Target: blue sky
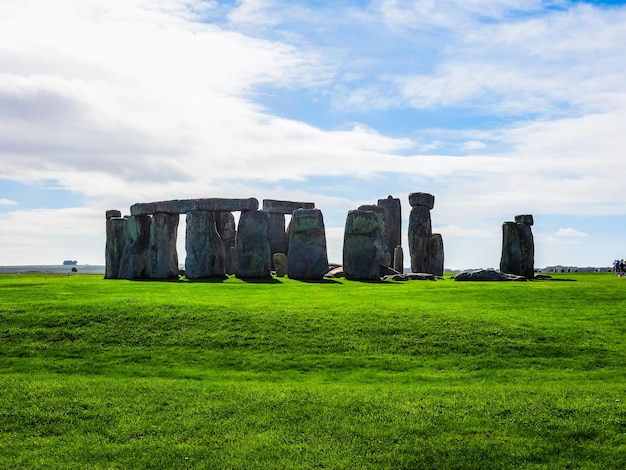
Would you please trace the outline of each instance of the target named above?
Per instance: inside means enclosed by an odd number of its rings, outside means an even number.
[[[91,264],[104,263],[104,211],[112,208],[127,213],[132,203],[191,197],[248,197],[311,201],[324,213],[331,261],[341,261],[342,232],[347,211],[391,194],[401,199],[405,231],[409,215],[408,193],[420,191],[434,193],[433,229],[443,235],[448,268],[498,267],[501,247],[501,223],[528,212],[535,216],[536,267],[555,264],[605,266],[617,257],[626,257],[626,158],[626,2],[511,0],[421,0],[327,1],[71,0],[0,0],[0,264],[56,264],[68,258]]]

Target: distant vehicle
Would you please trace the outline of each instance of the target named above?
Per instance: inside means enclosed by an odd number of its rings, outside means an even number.
[[[78,262],[77,260],[64,260],[63,263],[64,266],[76,266]]]

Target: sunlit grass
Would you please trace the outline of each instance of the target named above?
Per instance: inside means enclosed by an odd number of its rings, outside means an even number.
[[[365,283],[338,281],[307,283],[282,279],[267,283],[247,283],[231,278],[223,282],[156,282],[106,281],[97,276],[0,275],[0,468],[621,468],[626,460],[626,348],[625,343],[626,280],[606,274],[560,274],[555,280],[520,283],[457,283],[453,281]]]

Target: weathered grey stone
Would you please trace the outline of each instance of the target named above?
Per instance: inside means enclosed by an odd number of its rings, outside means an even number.
[[[121,218],[121,212],[118,210],[108,210],[105,212],[105,216],[107,220],[111,219],[112,218]]]
[[[502,252],[500,264],[500,272],[523,276],[531,280],[534,275],[534,241],[530,224],[511,222],[505,222],[502,226],[503,235],[502,248]]]
[[[216,219],[220,218],[222,213],[203,211],[192,211],[187,214],[185,247],[186,251],[185,270],[186,278],[193,279],[216,277],[224,277],[226,273],[225,266],[225,248],[222,239],[217,230]]]
[[[262,207],[264,211],[269,213],[286,214],[292,214],[292,212],[298,209],[314,209],[316,204],[309,202],[299,202],[276,200],[268,199],[264,199]]]
[[[326,236],[322,212],[317,209],[298,209],[293,212],[289,240],[288,272],[288,276],[293,279],[311,280],[322,279],[328,270],[328,262]]]
[[[455,281],[527,281],[525,277],[516,275],[499,272],[492,269],[478,269],[474,270],[470,270],[461,272],[454,277]]]
[[[412,208],[410,213],[408,229],[410,235],[414,237],[421,237],[430,238],[432,235],[432,227],[430,211],[426,206],[417,206]]]
[[[124,248],[120,263],[118,278],[123,279],[137,279],[148,278],[149,274],[149,255],[150,235],[151,217],[149,215],[127,216]]]
[[[405,275],[408,281],[409,280],[432,280],[432,281],[436,280],[436,276],[431,273],[424,273],[418,272],[420,273],[408,273]]]
[[[234,211],[253,211],[257,210],[259,205],[258,200],[254,198],[240,199],[212,198],[205,198],[201,199],[194,199],[174,200],[144,203],[136,203],[130,207],[131,215],[135,215],[152,214],[157,212],[174,213],[180,214],[195,211],[236,212]]]
[[[269,240],[269,217],[267,211],[242,211],[239,221],[236,244],[237,252],[237,262],[235,275],[239,278],[257,278],[270,277],[271,273],[271,254]]]
[[[287,256],[283,253],[274,253],[272,256],[273,263],[275,272],[277,277],[285,277],[288,273],[288,260]]]
[[[393,266],[394,270],[395,270],[400,273],[404,273],[404,255],[403,248],[399,245],[395,247],[394,252],[394,261]]]
[[[285,224],[285,215],[282,213],[269,213],[269,236],[270,248],[272,255],[275,253],[288,253],[288,248],[286,247]]]
[[[343,268],[345,279],[360,280],[374,280],[379,279],[379,255],[376,243],[376,238],[381,228],[381,221],[375,212],[359,210],[350,210],[347,216],[344,234],[343,253]]]
[[[344,277],[343,268],[343,266],[336,266],[329,270],[325,275],[325,277],[334,278],[339,278]]]
[[[534,220],[533,215],[527,214],[525,215],[516,215],[514,219],[516,223],[521,223],[526,224],[531,226],[534,225]]]
[[[119,217],[107,217],[106,224],[105,268],[105,279],[118,279],[119,275],[120,265],[123,254],[125,242],[125,234],[127,219]]]
[[[423,206],[416,206],[412,208],[409,219],[408,234],[409,251],[411,262],[411,269],[412,273],[428,272],[430,268],[429,257],[428,251],[430,246],[430,240],[432,236],[432,227],[429,207]]]
[[[360,205],[357,210],[371,211],[375,213],[379,219],[379,224],[380,228],[377,230],[375,243],[376,245],[378,256],[378,261],[379,265],[387,267],[391,266],[392,262],[392,253],[388,251],[385,227],[385,210],[383,207],[376,205]]]
[[[152,218],[150,229],[149,266],[150,266],[148,276],[153,279],[163,279],[178,278],[178,259],[176,246],[179,218],[179,214],[163,213],[155,213]]]
[[[389,196],[385,199],[379,199],[377,205],[384,209],[385,237],[387,249],[386,250],[389,254],[392,261],[394,258],[394,251],[397,246],[401,246],[402,234],[401,227],[402,223],[401,206],[400,199]]]
[[[425,207],[431,210],[434,208],[434,195],[427,193],[419,192],[409,193],[409,204],[413,207]]]
[[[428,260],[429,268],[426,272],[430,273],[436,276],[443,276],[444,270],[444,251],[443,240],[441,234],[433,234],[430,239],[428,250]]]
[[[235,246],[236,242],[236,231],[234,217],[232,213],[228,212],[217,212],[215,218],[215,222],[217,230],[221,238],[224,248],[224,252],[225,256],[224,261],[224,267],[226,274],[234,274],[236,263],[235,264],[236,256],[232,253],[236,252]]]

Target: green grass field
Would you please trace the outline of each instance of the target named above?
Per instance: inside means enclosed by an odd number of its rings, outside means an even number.
[[[0,275],[0,468],[5,469],[129,469],[386,468],[425,469],[580,468],[617,469],[626,468],[626,280],[602,273],[554,275],[554,280],[512,283],[461,283],[452,280],[372,283],[341,281],[310,283],[283,279],[249,284],[233,278],[220,282],[163,282],[107,280],[91,275]]]

